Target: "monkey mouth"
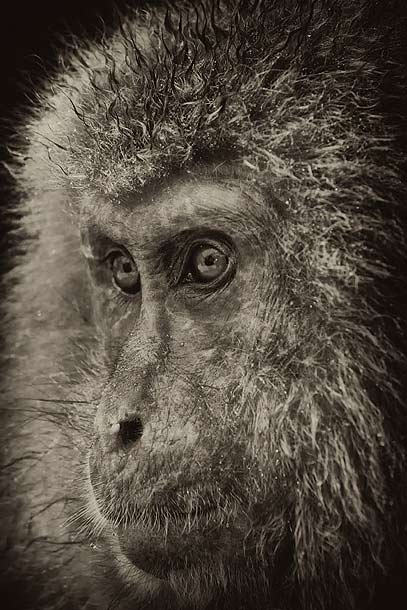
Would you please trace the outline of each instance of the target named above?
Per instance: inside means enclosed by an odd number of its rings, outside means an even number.
[[[152,498],[150,502],[143,504],[132,503],[120,516],[116,522],[119,527],[139,527],[140,525],[145,529],[150,529],[156,531],[166,528],[169,524],[173,526],[192,527],[208,517],[212,518],[214,513],[220,508],[212,498],[200,496],[199,500],[186,498],[182,497],[179,492],[173,495],[164,495],[160,494]],[[129,522],[129,514],[131,514],[131,519]]]
[[[138,529],[158,533],[171,527],[188,531],[205,525],[206,520],[216,520],[216,514],[222,511],[222,502],[216,497],[212,491],[185,487],[162,491],[154,491],[139,493],[121,493],[119,498],[105,497],[92,492],[99,512],[113,528],[123,531],[128,531]]]
[[[115,528],[121,531],[131,531],[141,529],[146,532],[150,532],[157,535],[168,532],[168,528],[179,531],[189,532],[195,529],[200,529],[204,528],[209,520],[216,519],[216,514],[218,507],[206,504],[193,506],[186,510],[181,507],[175,506],[169,506],[158,504],[153,504],[142,507],[135,505],[131,506],[131,519],[126,515],[114,523]]]
[[[169,520],[175,523],[184,523],[186,519],[192,521],[204,517],[207,515],[213,514],[217,507],[213,504],[204,503],[192,506],[187,510],[180,506],[170,506],[158,504],[153,504],[140,510],[140,514],[144,520],[147,514],[156,523],[164,525]]]

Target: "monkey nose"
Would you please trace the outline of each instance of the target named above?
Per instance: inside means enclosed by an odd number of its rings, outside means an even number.
[[[143,425],[141,419],[137,416],[131,416],[110,426],[110,434],[118,439],[121,443],[123,447],[128,448],[135,444],[141,437],[143,433]]]

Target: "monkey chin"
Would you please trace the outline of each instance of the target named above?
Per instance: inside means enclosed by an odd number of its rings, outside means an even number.
[[[177,508],[169,511],[168,505],[174,504],[171,497],[164,503],[153,502],[140,506],[128,506],[122,510],[125,514],[120,520],[111,514],[107,517],[108,512],[101,500],[97,501],[93,494],[95,521],[105,523],[104,533],[113,543],[112,549],[114,555],[124,557],[139,571],[153,579],[168,580],[175,574],[188,573],[192,570],[198,569],[209,560],[212,564],[215,557],[237,555],[239,550],[236,544],[237,527],[228,527],[222,524],[220,511],[212,506],[200,507],[183,512]],[[205,555],[201,552],[205,547]]]
[[[134,566],[152,577],[169,581],[174,573],[181,573],[201,564],[202,559],[198,554],[203,542],[203,537],[200,532],[192,532],[183,539],[177,539],[177,529],[167,525],[166,531],[158,532],[153,532],[149,529],[138,526],[127,528],[117,528],[117,537],[121,551]]]
[[[103,531],[103,537],[119,580],[135,601],[150,602],[155,600],[160,609],[196,608],[197,609],[211,607],[215,600],[221,600],[226,591],[234,598],[230,591],[253,590],[254,585],[246,575],[248,565],[256,565],[257,596],[264,595],[265,580],[262,575],[272,573],[273,594],[280,594],[281,586],[288,569],[288,549],[284,543],[274,552],[272,565],[256,561],[255,551],[247,535],[247,517],[238,506],[229,507],[229,514],[225,506],[211,504],[209,492],[205,498],[206,504],[191,506],[185,498],[189,495],[203,497],[194,490],[176,490],[151,494],[151,502],[144,501],[146,497],[134,491],[133,498],[140,503],[136,506],[123,497],[121,505],[121,518],[107,509],[113,504],[99,497],[98,490],[90,484],[90,505],[95,530]]]

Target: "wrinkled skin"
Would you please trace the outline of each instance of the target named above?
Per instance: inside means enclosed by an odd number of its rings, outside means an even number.
[[[406,207],[405,154],[405,11],[395,5],[342,0],[327,2],[205,2],[136,11],[123,18],[116,34],[98,45],[79,47],[61,75],[41,92],[41,105],[23,120],[19,131],[29,142],[13,166],[23,196],[21,250],[5,282],[9,296],[4,308],[6,343],[2,392],[2,528],[4,535],[2,578],[7,608],[152,610],[321,609],[404,607],[406,483],[405,330]]]

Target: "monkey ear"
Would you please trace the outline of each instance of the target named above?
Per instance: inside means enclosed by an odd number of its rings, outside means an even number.
[[[89,296],[87,268],[80,251],[80,235],[78,217],[70,204],[70,198],[67,192],[61,189],[45,191],[27,198],[23,205],[23,215],[19,222],[22,234],[21,253],[17,258],[15,266],[9,275],[14,285],[13,290],[20,311],[16,312],[18,317],[25,320],[33,333],[47,329],[50,333],[54,330],[65,328],[67,333],[75,335],[82,330],[84,325],[88,326],[90,317],[90,300]]]

